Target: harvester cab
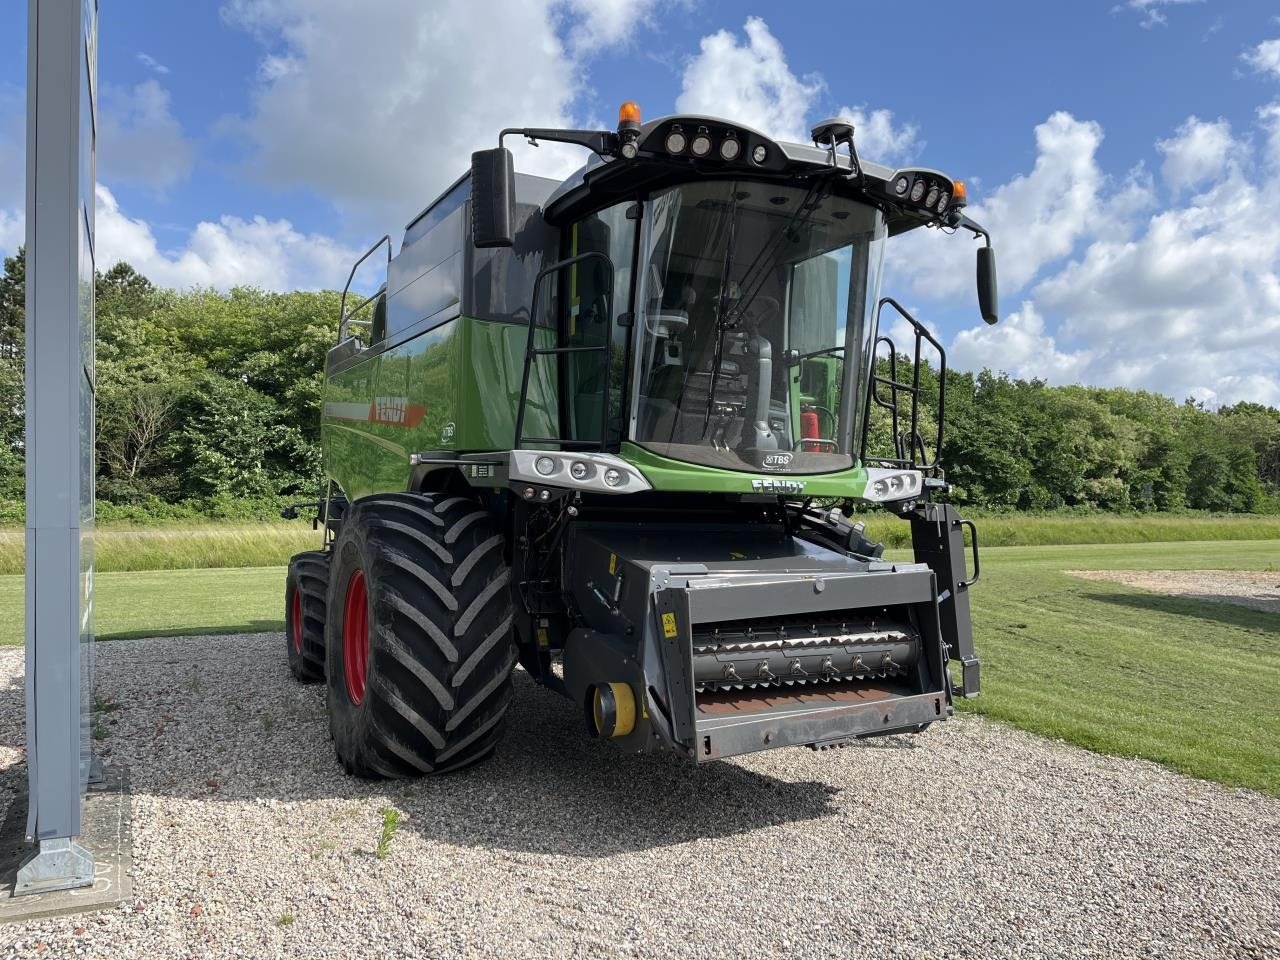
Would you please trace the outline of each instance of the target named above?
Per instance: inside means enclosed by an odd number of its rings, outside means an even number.
[[[360,260],[386,249],[386,284],[349,310],[344,290],[340,341],[327,358],[323,426],[325,547],[294,558],[286,598],[289,660],[299,679],[326,679],[334,745],[345,766],[357,774],[398,776],[463,767],[495,749],[511,697],[513,664],[570,699],[591,733],[632,751],[667,750],[699,762],[788,745],[823,747],[874,735],[920,731],[980,689],[967,594],[978,575],[977,530],[948,503],[942,463],[946,357],[940,342],[899,304],[878,292],[886,243],[911,228],[962,229],[983,240],[977,258],[978,302],[988,323],[997,319],[994,257],[987,232],[965,214],[965,185],[933,169],[882,167],[859,158],[852,124],[832,119],[813,128],[811,145],[780,142],[730,120],[686,115],[646,122],[624,103],[617,131],[523,129],[502,131],[497,148],[474,153],[471,170],[409,224],[397,254],[386,236]],[[562,183],[516,173],[505,137],[577,143],[588,151],[587,165]],[[913,557],[888,559],[854,519],[865,506],[880,506],[910,525]],[[885,310],[902,319],[914,342],[901,353],[881,324]],[[926,365],[933,367],[937,398],[921,384]]]

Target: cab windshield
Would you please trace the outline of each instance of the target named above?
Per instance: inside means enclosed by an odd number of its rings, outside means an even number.
[[[865,398],[862,382],[873,342],[871,313],[877,300],[885,233],[883,217],[874,207],[829,193],[830,180],[807,189],[754,182],[711,181],[674,187],[651,198],[640,256],[642,311],[634,397],[633,439],[661,456],[708,466],[752,472],[824,473],[854,466]]]

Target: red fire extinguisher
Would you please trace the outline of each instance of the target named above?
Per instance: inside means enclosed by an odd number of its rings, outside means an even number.
[[[817,452],[820,448],[821,444],[806,442],[819,439],[819,419],[816,410],[802,410],[801,417],[801,427],[802,449],[807,452]]]

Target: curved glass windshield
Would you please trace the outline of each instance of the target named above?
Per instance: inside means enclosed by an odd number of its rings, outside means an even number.
[[[885,232],[883,217],[873,206],[829,194],[829,179],[807,189],[753,182],[716,181],[682,185],[654,196],[649,203],[641,264],[640,336],[634,390],[633,440],[658,454],[691,463],[751,472],[818,473],[846,469],[854,465],[866,395],[861,383],[872,349],[872,314],[877,298]]]

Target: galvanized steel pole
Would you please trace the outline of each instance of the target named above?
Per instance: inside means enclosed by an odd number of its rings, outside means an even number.
[[[89,726],[93,663],[92,582],[92,534],[94,519],[94,187],[97,0],[29,0],[26,201],[26,720],[30,802],[26,834],[37,848],[18,870],[15,895],[92,885],[94,872],[92,856],[74,840],[81,832],[81,803],[93,763]]]

